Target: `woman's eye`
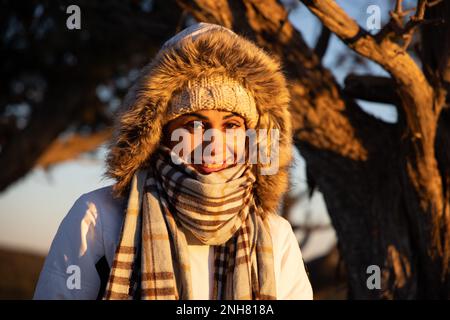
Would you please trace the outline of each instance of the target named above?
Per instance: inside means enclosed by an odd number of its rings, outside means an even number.
[[[230,123],[226,123],[225,126],[226,129],[236,129],[241,127],[241,124],[240,123],[232,122],[228,122]]]
[[[203,129],[203,125],[201,121],[191,121],[187,123],[184,126],[185,128],[194,130]]]

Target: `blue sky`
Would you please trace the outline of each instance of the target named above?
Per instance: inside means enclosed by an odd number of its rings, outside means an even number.
[[[102,146],[94,157],[84,157],[58,165],[46,173],[41,169],[36,169],[12,185],[4,192],[0,194],[0,247],[11,247],[45,254],[61,221],[77,198],[84,193],[114,183],[109,180],[101,181],[101,174],[103,170],[103,159],[105,151]],[[296,27],[300,29],[308,44],[313,45],[317,36],[320,32],[320,25],[315,17],[311,15],[307,9],[301,5],[291,13],[290,20]],[[347,48],[333,35],[324,62],[325,66],[330,67],[338,82],[342,82],[349,69],[348,65],[336,65],[336,54]],[[353,1],[337,1],[346,11],[362,25],[365,25],[366,9],[369,4],[379,4],[384,15],[389,8],[386,4],[387,0],[370,2],[351,0]],[[320,194],[316,194],[311,202],[306,201],[298,205],[299,212],[303,212],[309,207],[313,209],[315,221],[326,223],[328,219],[325,205]],[[334,235],[332,231],[322,235],[318,235],[304,251],[305,257],[311,257],[325,251],[334,241]],[[386,121],[396,122],[396,110],[391,106],[365,102],[361,102],[362,108]],[[297,156],[297,166],[293,173],[298,181],[297,190],[305,189],[304,161]],[[373,63],[369,63],[368,70],[358,70],[362,72],[382,75],[386,74],[382,69]],[[302,218],[300,213],[298,219]]]

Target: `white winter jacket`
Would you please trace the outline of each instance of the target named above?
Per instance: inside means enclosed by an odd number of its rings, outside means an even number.
[[[122,198],[116,199],[111,196],[111,185],[82,195],[78,198],[61,223],[52,244],[39,278],[33,299],[97,299],[101,290],[101,277],[106,280],[114,257],[116,247],[118,244],[121,226],[124,216],[125,202]],[[288,221],[279,215],[271,215],[269,221],[273,244],[277,299],[313,299],[312,288],[306,272],[298,242]],[[192,273],[192,279],[194,299],[211,299],[212,295],[213,273],[213,246],[193,244],[188,244]]]

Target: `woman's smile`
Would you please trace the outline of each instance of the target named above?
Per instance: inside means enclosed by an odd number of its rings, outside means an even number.
[[[197,164],[193,165],[197,170],[204,174],[208,174],[210,173],[219,171],[224,169],[228,167],[230,165],[225,162],[221,163],[207,163]]]

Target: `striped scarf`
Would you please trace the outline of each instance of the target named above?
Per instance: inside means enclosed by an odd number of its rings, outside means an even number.
[[[213,300],[263,299],[276,299],[276,291],[273,261],[272,242],[267,222],[260,214],[254,201],[252,189],[255,179],[249,164],[238,164],[207,175],[201,174],[170,150],[162,145],[156,153],[151,166],[145,170],[139,170],[133,177],[125,218],[105,294],[103,299],[193,299],[190,263],[185,229],[190,230],[203,244],[214,246],[214,273]]]

